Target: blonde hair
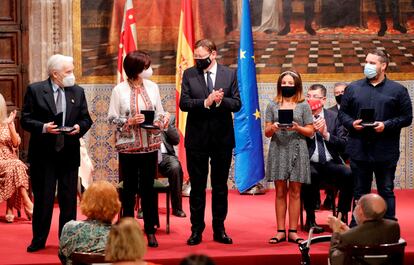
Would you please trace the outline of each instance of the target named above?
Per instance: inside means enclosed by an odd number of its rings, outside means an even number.
[[[289,75],[293,78],[296,89],[295,95],[292,98],[295,103],[302,102],[305,100],[303,91],[302,80],[300,75],[297,71],[293,70],[289,70],[281,73],[277,81],[277,94],[275,98],[274,99],[275,102],[280,103],[283,101],[282,92],[282,80],[285,76]]]
[[[112,184],[107,181],[98,181],[92,183],[84,193],[80,205],[81,212],[89,218],[87,219],[98,220],[107,223],[111,223],[116,214],[119,212],[121,205],[118,193],[116,189]]]
[[[7,118],[7,109],[6,102],[2,94],[0,92],[0,123],[3,123]]]
[[[134,218],[130,217],[125,217],[120,220],[118,224],[112,226],[111,230],[109,234],[105,254],[105,259],[110,262],[127,261],[134,261],[139,260],[143,258],[147,250],[143,232],[138,222]]]

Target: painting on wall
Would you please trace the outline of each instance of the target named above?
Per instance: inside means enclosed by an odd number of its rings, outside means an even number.
[[[386,0],[382,1],[368,0],[288,0],[284,1],[270,0],[255,0],[250,2],[255,45],[255,57],[259,82],[274,82],[276,74],[293,67],[303,74],[304,79],[310,81],[349,81],[360,78],[367,50],[375,48],[384,49],[390,54],[391,60],[388,71],[394,80],[414,80],[414,0]],[[73,0],[74,30],[74,54],[81,83],[115,83],[116,77],[118,44],[125,0]],[[176,51],[181,0],[133,0],[137,28],[138,48],[150,52],[156,81],[164,83],[174,83]],[[240,0],[193,0],[193,20],[195,39],[210,38],[217,44],[220,63],[236,68],[238,55]]]

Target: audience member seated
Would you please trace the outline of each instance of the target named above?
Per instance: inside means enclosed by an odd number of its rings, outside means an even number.
[[[152,263],[142,260],[147,250],[147,248],[143,232],[138,222],[134,218],[130,217],[125,217],[120,220],[118,224],[114,225],[111,229],[109,235],[105,253],[105,259],[115,265],[125,264],[132,265],[155,265]]]
[[[7,201],[6,215],[5,216],[6,222],[11,223],[14,221],[13,208],[20,210],[22,201],[24,206],[24,210],[28,219],[31,220],[33,209],[33,204],[28,195],[29,181],[26,165],[18,158],[17,152],[21,139],[16,131],[14,120],[16,116],[16,110],[12,111],[7,117],[7,109],[4,97],[0,93],[0,202]]]
[[[316,224],[315,209],[316,201],[320,195],[319,190],[321,181],[322,182],[338,187],[339,191],[339,202],[338,207],[343,217],[343,221],[347,224],[347,215],[351,207],[353,187],[353,182],[350,168],[346,166],[341,158],[340,154],[345,148],[346,140],[343,126],[340,125],[337,118],[337,114],[323,108],[326,101],[326,88],[320,84],[314,84],[308,89],[307,99],[312,111],[314,122],[315,136],[311,138],[307,138],[307,144],[309,152],[311,175],[311,184],[307,184],[303,185],[302,194],[307,217],[305,228],[308,232],[311,227],[314,227],[314,233],[322,233],[324,229]]]
[[[201,254],[191,254],[183,259],[180,263],[180,265],[215,265],[215,262],[209,257],[205,255]]]
[[[59,257],[63,264],[73,264],[70,257],[73,252],[87,252],[91,253],[104,252],[112,221],[119,211],[121,206],[118,193],[114,185],[106,181],[98,181],[92,183],[87,190],[83,193],[80,205],[81,212],[88,218],[84,221],[77,221],[73,220],[66,223],[62,230],[62,234],[60,238],[59,249]]]
[[[358,225],[350,229],[350,228],[338,218],[331,216],[328,217],[328,223],[333,232],[330,249],[330,264],[335,265],[349,264],[348,258],[343,252],[346,247],[356,245],[373,245],[394,243],[398,242],[400,235],[400,229],[399,224],[395,221],[383,218],[387,208],[386,203],[382,197],[374,193],[370,193],[361,197],[354,210],[354,214],[357,224]]]
[[[183,183],[183,171],[179,160],[175,153],[174,146],[179,144],[180,138],[179,134],[175,125],[175,115],[171,115],[169,121],[168,127],[162,131],[162,145],[161,143],[162,161],[158,165],[158,169],[162,176],[167,177],[169,182],[171,194],[172,214],[178,217],[187,217],[182,208],[182,196],[181,192]]]

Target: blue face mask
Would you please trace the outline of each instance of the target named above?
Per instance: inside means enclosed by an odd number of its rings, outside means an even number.
[[[377,75],[376,65],[371,64],[367,63],[366,62],[364,69],[364,75],[369,79],[375,78]]]

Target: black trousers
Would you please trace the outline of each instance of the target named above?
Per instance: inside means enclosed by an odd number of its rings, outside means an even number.
[[[205,228],[204,215],[205,217],[206,193],[206,189],[208,174],[208,164],[210,159],[211,172],[210,176],[212,189],[212,222],[213,230],[216,234],[224,230],[224,222],[226,218],[228,209],[228,190],[227,183],[232,154],[232,150],[220,150],[201,152],[187,149],[186,152],[187,162],[187,166],[190,178],[191,185],[190,200],[190,205],[192,232],[203,232]]]
[[[310,164],[311,172],[311,184],[306,184],[302,186],[302,196],[304,203],[304,207],[307,213],[307,217],[314,218],[315,207],[317,198],[319,198],[319,190],[321,182],[336,186],[339,190],[339,194],[338,211],[342,213],[347,213],[351,208],[353,193],[353,179],[351,169],[347,166],[343,164],[337,163],[332,160],[324,164],[311,162]]]
[[[34,198],[34,205],[32,225],[32,229],[33,235],[32,244],[41,246],[46,244],[47,239],[50,229],[52,219],[56,188],[57,184],[57,195],[60,212],[59,217],[59,237],[60,237],[63,227],[69,220],[76,220],[77,208],[77,196],[78,170],[78,166],[68,166],[66,160],[58,153],[53,157],[47,158],[38,162],[32,162],[30,166],[30,173],[32,182],[32,186]]]
[[[360,197],[371,192],[371,187],[374,173],[377,186],[378,194],[386,201],[387,205],[387,210],[385,214],[384,218],[395,220],[396,204],[394,190],[394,183],[396,168],[396,164],[390,161],[384,161],[374,162],[351,160],[351,166],[354,177],[354,197],[356,201],[360,199]]]
[[[160,164],[159,162],[158,168],[160,173],[165,177],[167,177],[169,182],[171,195],[171,202],[173,210],[182,210],[182,195],[181,193],[183,181],[183,171],[180,163],[177,157],[173,155],[166,154],[162,154],[162,160]]]
[[[376,11],[381,24],[382,25],[386,25],[386,3],[385,5],[386,0],[375,0]],[[399,0],[391,0],[391,9],[393,21],[393,25],[395,26],[399,25]]]
[[[311,24],[314,18],[315,12],[315,0],[304,0],[304,8],[305,26],[311,26]],[[285,25],[290,25],[290,23],[292,15],[293,10],[292,9],[292,0],[283,0],[282,4],[283,12],[283,18]]]
[[[136,194],[140,195],[144,221],[144,229],[147,234],[154,234],[156,221],[154,218],[157,214],[158,209],[154,199],[154,179],[156,175],[158,154],[157,156],[157,151],[147,153],[133,154],[119,153],[119,161],[120,181],[123,180],[123,188],[121,192],[121,200],[123,209],[122,214],[123,217],[134,217],[134,212],[136,200]]]

